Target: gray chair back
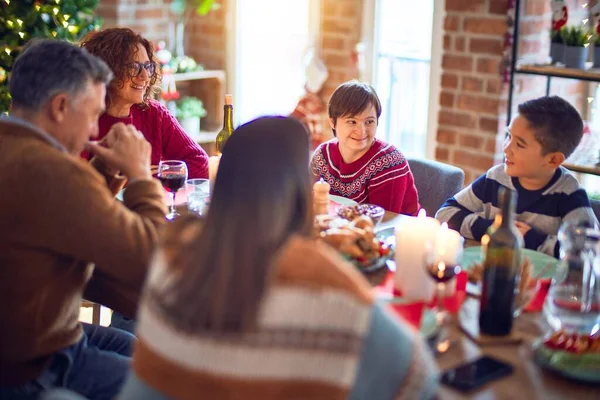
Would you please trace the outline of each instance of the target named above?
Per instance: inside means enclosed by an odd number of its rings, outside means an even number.
[[[591,207],[595,215],[597,220],[600,221],[600,200],[592,199],[590,199],[590,201]]]
[[[453,196],[462,189],[464,182],[464,173],[462,169],[454,166],[436,161],[423,159],[409,158],[407,160],[413,175],[416,188],[418,192],[419,203],[426,211],[428,216],[434,216],[435,214],[447,199]]]

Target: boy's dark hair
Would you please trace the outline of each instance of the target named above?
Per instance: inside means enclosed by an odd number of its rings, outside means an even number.
[[[518,106],[518,113],[526,119],[534,132],[536,140],[541,144],[543,155],[553,152],[562,152],[567,158],[571,155],[580,142],[583,134],[583,121],[576,109],[565,100],[558,96],[546,96],[524,102]]]
[[[328,108],[328,116],[332,119],[335,127],[338,117],[354,116],[362,112],[371,105],[375,107],[377,118],[380,117],[382,110],[380,101],[373,87],[365,83],[360,82],[356,80],[352,80],[341,84],[335,89],[329,101]]]

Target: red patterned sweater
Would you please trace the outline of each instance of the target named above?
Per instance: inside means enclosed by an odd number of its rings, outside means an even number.
[[[359,159],[351,163],[345,163],[342,158],[337,138],[321,144],[316,150],[312,158],[311,167],[314,175],[322,178],[331,185],[330,193],[357,201],[359,203],[368,203],[378,205],[389,211],[411,215],[415,215],[420,207],[412,173],[404,155],[392,145],[376,139],[370,149]]]
[[[136,105],[131,107],[129,116],[121,118],[114,117],[104,113],[99,119],[99,136],[96,140],[102,139],[113,125],[119,122],[127,124],[132,124],[141,131],[152,147],[151,164],[158,165],[161,160],[183,160],[188,166],[188,178],[208,178],[208,157],[205,151],[189,137],[168,109],[155,100],[150,100],[148,108],[142,109]]]

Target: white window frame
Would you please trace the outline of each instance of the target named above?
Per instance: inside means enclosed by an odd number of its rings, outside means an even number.
[[[441,87],[443,40],[444,33],[443,24],[445,13],[445,0],[434,0],[433,25],[430,70],[428,118],[425,153],[427,159],[435,159],[435,152],[438,123],[439,102],[439,98]],[[377,55],[379,51],[377,47],[378,43],[377,30],[375,29],[379,12],[380,2],[377,0],[364,0],[363,5],[363,19],[362,23],[363,29],[362,40],[364,51],[364,65],[361,74],[361,80],[372,83],[377,81],[377,72],[374,66]]]
[[[227,13],[225,17],[226,21],[225,31],[226,39],[226,67],[225,65],[227,75],[226,88],[227,93],[231,93],[235,101],[239,88],[239,83],[237,79],[237,70],[241,67],[238,62],[237,57],[236,45],[239,34],[237,20],[237,7],[238,1],[253,1],[251,0],[226,0]],[[317,53],[320,53],[320,43],[321,37],[320,33],[322,0],[309,0],[309,33],[310,37],[309,41],[314,46]],[[234,111],[234,125],[238,125],[240,121],[237,119],[237,115]]]

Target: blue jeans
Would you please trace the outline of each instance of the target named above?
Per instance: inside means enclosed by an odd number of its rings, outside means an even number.
[[[15,388],[0,388],[0,399],[37,399],[40,394],[46,390],[57,387],[67,388],[92,400],[107,400],[116,397],[128,374],[135,336],[121,330],[82,323],[83,335],[80,341],[54,354],[49,365],[38,378]]]

